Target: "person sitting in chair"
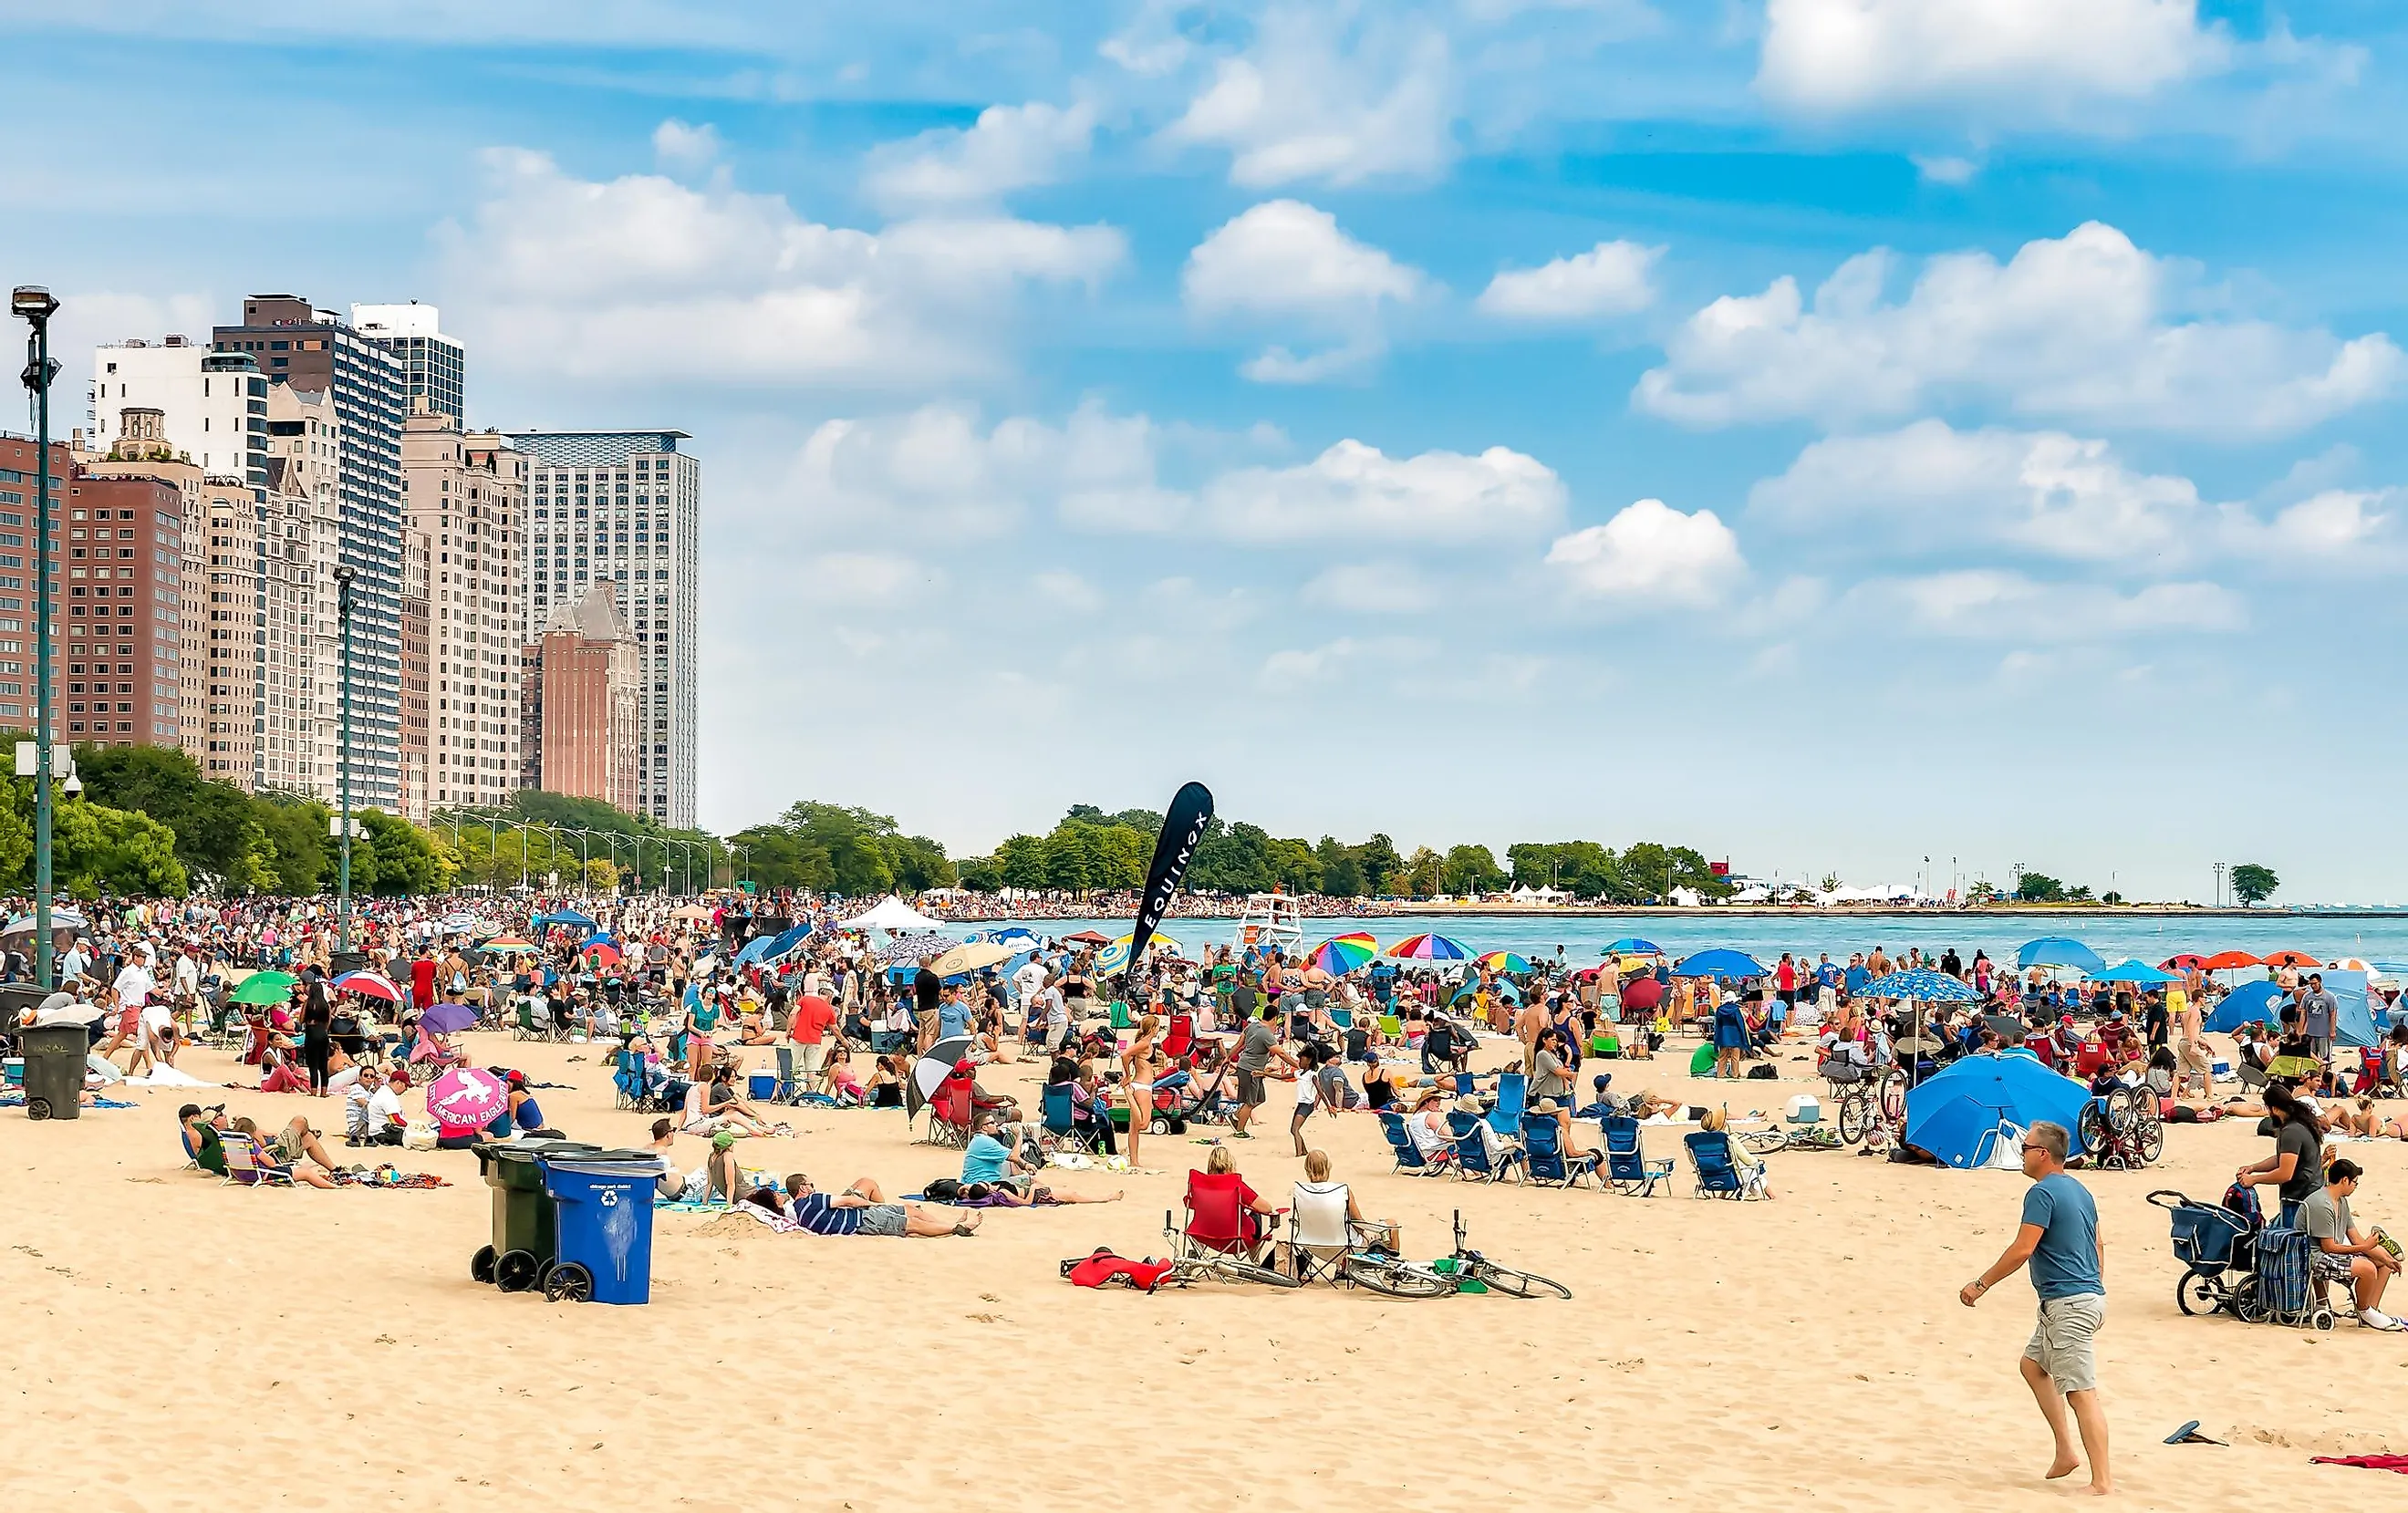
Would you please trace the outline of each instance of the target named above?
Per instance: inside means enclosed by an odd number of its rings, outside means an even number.
[[[2351,1284],[2361,1327],[2386,1332],[2401,1332],[2407,1325],[2378,1308],[2389,1279],[2401,1270],[2401,1261],[2379,1235],[2370,1236],[2356,1228],[2349,1203],[2358,1188],[2363,1169],[2344,1156],[2334,1160],[2325,1171],[2322,1188],[2301,1204],[2300,1224],[2316,1247],[2316,1275],[2322,1279]]]
[[[1326,1263],[1358,1244],[1398,1254],[1400,1249],[1400,1229],[1391,1221],[1367,1221],[1348,1184],[1331,1181],[1331,1162],[1326,1150],[1311,1149],[1304,1159],[1305,1179],[1294,1185],[1291,1204],[1292,1230],[1283,1267],[1290,1276],[1303,1276],[1307,1256]]]

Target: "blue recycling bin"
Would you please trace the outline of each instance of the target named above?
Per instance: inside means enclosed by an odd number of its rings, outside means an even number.
[[[546,1192],[556,1205],[556,1263],[544,1276],[543,1292],[550,1300],[638,1305],[649,1302],[653,1200],[658,1178],[666,1170],[662,1161],[593,1161],[573,1159],[540,1161]]]

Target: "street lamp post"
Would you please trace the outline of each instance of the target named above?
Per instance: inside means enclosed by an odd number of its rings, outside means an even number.
[[[53,820],[52,773],[52,636],[51,529],[55,515],[50,451],[50,389],[58,368],[49,354],[49,321],[60,305],[46,288],[21,285],[11,292],[11,311],[29,321],[28,362],[22,377],[35,402],[37,449],[37,492],[36,504],[37,592],[37,704],[36,721],[36,980],[46,992],[54,987],[51,932]]]
[[[352,832],[351,788],[352,759],[351,712],[351,630],[354,583],[358,569],[344,564],[334,570],[338,591],[338,618],[340,632],[340,759],[338,770],[338,803],[340,810],[337,949],[345,953],[351,950],[351,887]]]

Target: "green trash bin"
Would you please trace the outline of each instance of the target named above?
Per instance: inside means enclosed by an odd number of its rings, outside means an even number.
[[[23,1062],[22,1079],[27,1118],[34,1120],[79,1118],[85,1078],[85,1060],[91,1045],[87,1025],[75,1023],[17,1029]]]
[[[478,1157],[481,1176],[492,1191],[492,1239],[472,1257],[471,1277],[497,1285],[504,1292],[526,1291],[537,1286],[557,1254],[553,1206],[545,1192],[537,1157],[541,1154],[593,1155],[600,1149],[586,1142],[525,1140],[481,1142],[471,1148]]]
[[[474,1147],[484,1180],[492,1190],[492,1241],[472,1256],[471,1276],[477,1281],[493,1283],[508,1293],[541,1288],[557,1260],[557,1204],[547,1192],[538,1160],[542,1158],[594,1162],[658,1162],[651,1152],[610,1149],[581,1141],[544,1139],[480,1142]]]

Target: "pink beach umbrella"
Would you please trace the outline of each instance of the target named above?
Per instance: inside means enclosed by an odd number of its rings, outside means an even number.
[[[473,1134],[490,1123],[508,1107],[508,1091],[502,1080],[489,1072],[474,1067],[456,1067],[442,1074],[429,1086],[426,1098],[429,1114],[441,1135],[453,1136]]]

